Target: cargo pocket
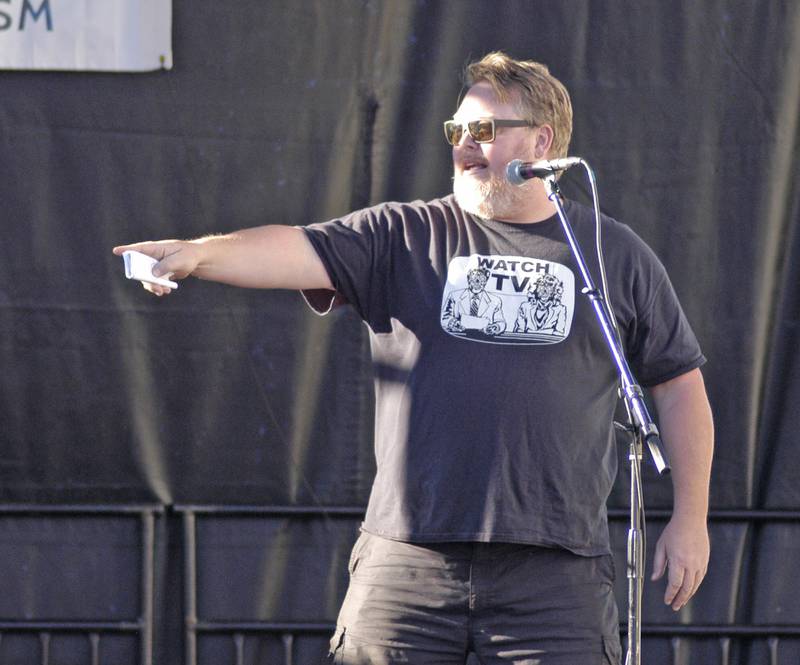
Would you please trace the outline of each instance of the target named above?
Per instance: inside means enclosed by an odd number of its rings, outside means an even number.
[[[334,665],[341,665],[344,661],[344,649],[345,627],[341,626],[337,626],[334,634],[330,641],[328,658],[328,662]]]
[[[361,558],[362,551],[365,545],[367,538],[363,532],[359,536],[354,545],[351,552],[348,564],[348,571],[351,577],[355,572],[356,568],[357,568]]]
[[[621,665],[621,644],[618,636],[603,636],[603,645],[606,662],[610,665]]]

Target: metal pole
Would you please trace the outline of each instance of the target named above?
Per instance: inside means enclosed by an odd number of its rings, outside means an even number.
[[[641,470],[642,448],[640,435],[635,432],[631,434],[630,455],[630,521],[628,534],[627,551],[628,601],[628,623],[626,665],[641,665],[641,608],[644,566],[643,547],[644,542],[641,525]]]
[[[196,629],[197,625],[196,562],[196,527],[194,512],[186,511],[183,518],[184,532],[185,599],[185,631],[186,653],[186,665],[196,665],[197,659],[197,638]]]
[[[144,511],[142,515],[142,578],[141,601],[142,611],[141,624],[141,653],[140,660],[143,665],[152,665],[153,643],[154,591],[154,549],[155,545],[154,524],[155,519],[152,511]]]
[[[629,412],[633,415],[633,422],[641,434],[643,442],[647,444],[656,467],[659,473],[666,473],[669,467],[663,457],[659,431],[650,415],[644,400],[643,391],[636,381],[625,356],[621,341],[613,325],[609,308],[603,293],[597,289],[579,244],[572,229],[560,198],[560,193],[555,174],[543,179],[548,198],[554,204],[570,248],[583,278],[585,287],[581,290],[589,299],[602,330],[608,348],[613,358],[617,368],[623,396]]]
[[[631,469],[630,529],[628,536],[628,552],[627,573],[629,581],[628,590],[628,647],[625,665],[640,665],[641,629],[641,604],[643,585],[643,563],[641,517],[643,511],[640,478],[640,463],[643,444],[647,443],[656,467],[661,474],[669,469],[662,455],[659,433],[643,399],[643,391],[637,383],[628,364],[605,294],[596,287],[579,244],[571,227],[562,203],[556,177],[554,173],[543,179],[548,198],[555,206],[564,232],[584,281],[583,293],[589,298],[617,368],[622,393],[630,421],[632,443],[630,455]]]

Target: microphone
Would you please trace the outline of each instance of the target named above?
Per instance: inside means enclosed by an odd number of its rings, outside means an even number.
[[[545,160],[534,162],[524,162],[518,159],[511,161],[507,166],[506,174],[509,182],[514,185],[522,185],[528,180],[534,178],[543,178],[554,175],[557,171],[563,171],[568,169],[582,161],[581,157],[568,157],[551,160]]]

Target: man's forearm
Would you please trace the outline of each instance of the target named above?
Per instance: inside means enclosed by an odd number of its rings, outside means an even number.
[[[193,273],[196,277],[243,287],[304,289],[323,288],[332,288],[327,273],[312,246],[302,230],[295,227],[273,225],[253,228],[219,236],[213,236],[192,241],[200,251],[200,260]]]

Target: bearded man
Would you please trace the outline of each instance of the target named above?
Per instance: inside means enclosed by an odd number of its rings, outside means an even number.
[[[454,194],[428,202],[386,203],[305,228],[272,225],[194,241],[166,241],[117,247],[115,253],[134,248],[159,260],[154,273],[182,279],[189,275],[239,286],[304,290],[310,305],[323,312],[344,299],[367,324],[375,364],[399,369],[375,373],[377,472],[361,534],[350,557],[350,584],[330,647],[333,663],[463,665],[471,651],[482,664],[567,665],[620,662],[620,641],[605,504],[617,470],[613,425],[617,378],[589,301],[567,293],[569,330],[561,340],[532,335],[515,344],[503,343],[504,335],[472,337],[452,335],[442,314],[445,294],[462,285],[469,266],[535,264],[550,274],[573,275],[578,271],[542,182],[535,179],[518,188],[507,183],[506,164],[515,158],[530,161],[566,156],[571,134],[572,108],[566,88],[541,64],[492,53],[466,67],[467,92],[444,131],[453,153]],[[705,575],[709,552],[706,518],[713,429],[700,367],[705,361],[661,264],[630,228],[603,216],[608,279],[617,318],[636,378],[652,392],[672,469],[674,513],[658,541],[654,564],[656,578],[669,569],[664,601],[677,610],[692,597]],[[572,201],[564,203],[581,245],[594,242],[592,212]],[[159,296],[170,292],[165,286],[148,285]],[[530,275],[505,275],[519,284]]]

